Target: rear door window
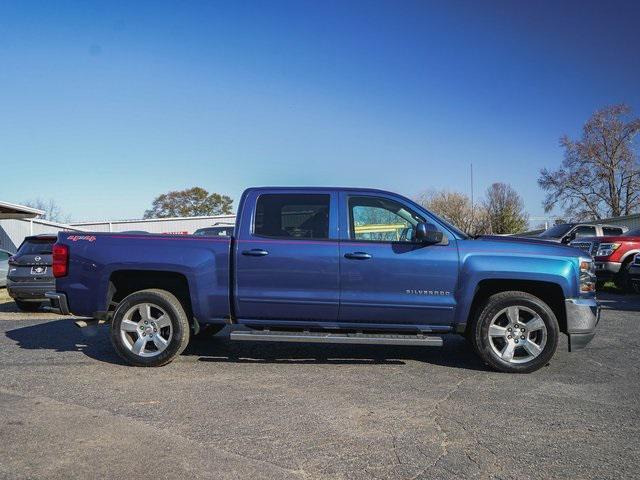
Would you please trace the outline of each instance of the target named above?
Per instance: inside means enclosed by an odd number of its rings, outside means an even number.
[[[602,227],[603,235],[606,236],[614,236],[621,235],[623,232],[622,228],[612,227]]]
[[[329,225],[330,195],[326,194],[262,194],[257,201],[253,229],[254,235],[266,237],[296,239],[329,239]]]

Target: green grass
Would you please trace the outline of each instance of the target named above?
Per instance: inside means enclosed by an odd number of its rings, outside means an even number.
[[[9,296],[6,288],[2,287],[1,289],[0,287],[0,303],[4,303],[13,301],[10,296]]]

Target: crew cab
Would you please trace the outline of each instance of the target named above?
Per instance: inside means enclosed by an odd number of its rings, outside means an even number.
[[[191,336],[207,325],[209,330],[229,326],[230,340],[398,345],[441,346],[446,334],[464,334],[482,360],[495,369],[507,372],[531,372],[548,363],[556,350],[560,333],[568,334],[570,351],[583,347],[594,337],[599,314],[592,257],[569,246],[537,240],[505,237],[470,237],[416,203],[397,194],[373,189],[331,188],[272,188],[248,188],[240,199],[234,235],[213,237],[103,233],[60,233],[53,249],[53,269],[57,291],[48,293],[53,311],[109,322],[111,340],[117,352],[127,363],[138,366],[159,366],[170,362],[184,350]]]
[[[630,269],[635,256],[640,250],[640,228],[636,228],[621,235],[612,235],[575,240],[569,244],[574,247],[579,248],[595,257],[595,263],[597,282],[600,285],[607,281],[613,281],[617,287],[625,291],[630,292],[634,290],[634,285],[631,280]]]

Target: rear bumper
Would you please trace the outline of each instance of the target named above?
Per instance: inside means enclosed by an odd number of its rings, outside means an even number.
[[[52,292],[47,292],[46,297],[49,301],[50,305],[45,309],[51,312],[63,315],[70,315],[66,294],[62,293]]]
[[[46,298],[45,294],[50,291],[55,290],[55,281],[47,282],[17,282],[7,279],[7,289],[10,296],[15,299],[24,300],[44,301]]]
[[[613,278],[620,271],[622,263],[618,262],[595,261],[596,275],[598,280],[605,280]]]
[[[600,319],[600,307],[595,299],[566,299],[565,304],[567,320],[567,332],[569,339],[569,351],[577,350],[583,348],[592,340],[596,333],[595,329]]]

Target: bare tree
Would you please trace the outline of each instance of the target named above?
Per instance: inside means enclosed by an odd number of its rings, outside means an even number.
[[[473,208],[470,200],[468,196],[462,193],[443,190],[439,191],[432,190],[421,193],[417,200],[422,205],[429,210],[445,219],[462,230],[473,235],[489,233],[490,229],[486,209],[481,205],[477,205]]]
[[[524,210],[524,205],[520,196],[510,185],[498,182],[491,185],[487,190],[484,205],[487,211],[492,232],[498,234],[511,234],[525,231],[528,225],[528,215]]]
[[[640,209],[640,167],[638,163],[638,154],[633,143],[634,138],[640,131],[640,118],[628,119],[632,109],[623,104],[606,107],[594,113],[584,126],[581,139],[574,141],[565,135],[559,141],[565,152],[561,168],[553,172],[542,168],[538,182],[541,188],[548,192],[543,203],[546,212],[551,211],[557,204],[564,208],[567,216],[575,220],[598,219],[615,216],[632,214]]]
[[[25,202],[25,206],[42,210],[46,213],[38,217],[42,219],[55,222],[68,223],[70,222],[70,216],[64,213],[63,209],[60,207],[54,199],[44,200],[40,198],[35,198],[37,199]]]

